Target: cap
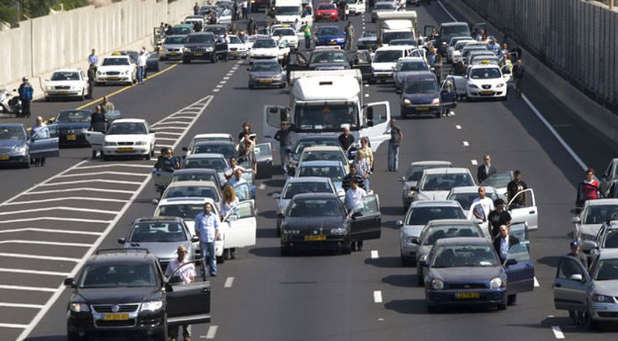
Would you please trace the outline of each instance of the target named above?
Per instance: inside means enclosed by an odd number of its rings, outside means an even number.
[[[573,241],[570,243],[570,247],[573,249],[579,247],[579,242],[577,241]]]

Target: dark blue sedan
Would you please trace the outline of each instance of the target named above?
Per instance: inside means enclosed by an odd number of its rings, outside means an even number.
[[[88,146],[89,144],[85,137],[84,130],[88,130],[90,128],[92,112],[88,110],[65,110],[59,112],[50,127],[54,127],[57,132],[59,140],[59,144],[62,146]],[[120,117],[120,111],[112,111],[105,114],[108,123]]]
[[[404,119],[409,115],[433,115],[439,118],[441,114],[440,89],[435,75],[429,71],[424,72],[419,72],[413,75],[408,75],[405,80],[402,88],[401,103],[401,115]]]
[[[338,26],[320,26],[315,34],[316,46],[332,46],[337,45],[343,47],[345,43],[345,32],[341,30]]]

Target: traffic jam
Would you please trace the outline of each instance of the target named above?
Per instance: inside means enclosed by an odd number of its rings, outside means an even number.
[[[550,324],[556,338],[565,338],[561,328],[583,333],[615,327],[618,320],[618,157],[608,159],[603,170],[586,169],[575,189],[567,191],[570,212],[559,212],[569,220],[559,237],[543,229],[558,213],[545,213],[550,201],[532,163],[509,163],[507,154],[525,151],[490,146],[501,136],[491,133],[478,140],[473,161],[468,156],[473,138],[459,142],[456,149],[444,147],[475,121],[494,124],[498,118],[480,119],[481,109],[523,104],[522,81],[525,77],[521,50],[482,24],[455,19],[439,1],[359,0],[326,1],[280,0],[270,3],[236,0],[220,0],[213,4],[199,1],[182,23],[163,23],[155,29],[154,51],[116,51],[99,57],[93,49],[87,70],[62,68],[53,72],[35,101],[27,78],[16,93],[0,92],[0,172],[51,172],[0,204],[0,329],[15,331],[9,339],[24,340],[56,305],[66,313],[54,321],[68,341],[138,337],[155,340],[233,339],[217,308],[250,267],[268,269],[267,277],[290,268],[332,262],[346,268],[347,281],[365,282],[376,270],[393,273],[368,286],[369,304],[384,304],[387,310],[433,316],[503,315],[512,310],[525,315],[533,302],[544,299],[546,320],[561,316],[566,322]],[[139,102],[167,101],[183,84],[169,79],[180,69],[188,76],[223,78],[210,93],[206,90],[156,120],[140,114]],[[115,99],[156,83],[152,96]],[[299,268],[298,280],[276,282],[308,286],[314,281]],[[539,257],[551,237],[563,252]],[[308,306],[312,298],[296,293],[286,299]],[[254,339],[293,339],[287,334],[272,333]],[[232,311],[254,309],[260,297],[245,306],[229,307]],[[443,22],[429,17],[429,11],[440,11]],[[524,141],[520,149],[539,148]],[[520,127],[511,117],[506,125]],[[372,311],[354,303],[353,309]],[[412,296],[419,304],[404,303]]]

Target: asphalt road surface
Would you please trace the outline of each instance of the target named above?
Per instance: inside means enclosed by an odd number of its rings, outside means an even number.
[[[383,225],[382,239],[365,243],[364,250],[347,255],[317,254],[281,258],[279,252],[279,240],[275,235],[276,213],[272,194],[280,191],[284,179],[279,175],[259,181],[256,201],[259,212],[257,246],[239,251],[237,259],[226,262],[213,280],[212,324],[193,325],[193,340],[355,340],[458,339],[546,340],[562,337],[575,340],[610,339],[618,337],[616,329],[592,332],[570,325],[566,313],[553,308],[552,282],[557,258],[567,252],[575,186],[583,176],[582,167],[556,139],[524,100],[511,97],[507,102],[460,102],[453,117],[399,120],[404,136],[399,174],[385,173],[386,145],[379,148],[372,188],[380,195]],[[62,149],[60,158],[50,159],[45,168],[0,170],[3,180],[0,209],[0,341],[27,337],[31,341],[65,341],[67,292],[61,285],[63,278],[76,272],[88,254],[99,247],[117,247],[116,239],[125,236],[132,220],[153,214],[152,198],[156,197],[150,177],[151,161],[122,160],[106,162],[89,160],[90,150],[86,148]],[[538,285],[533,292],[519,295],[518,304],[503,311],[480,309],[458,309],[431,315],[426,312],[423,289],[416,286],[415,269],[402,267],[399,258],[399,232],[394,223],[402,218],[400,178],[409,162],[423,160],[449,160],[474,172],[487,152],[498,170],[520,169],[527,184],[534,189],[539,210],[539,230],[530,233]],[[129,87],[97,87],[97,96],[114,92],[111,100],[125,117],[144,118],[155,124],[159,145],[174,146],[178,155],[196,133],[217,132],[237,134],[243,121],[251,122],[258,135],[262,130],[262,113],[264,104],[287,104],[287,89],[248,90],[245,62],[231,61],[224,63],[161,64],[163,71],[142,85]],[[569,115],[569,111],[530,81],[523,88],[529,99],[587,166],[602,169],[618,149]],[[399,97],[389,83],[366,86],[366,102],[389,100],[393,116],[399,117]],[[436,3],[416,8],[421,26],[450,20]],[[87,106],[88,102],[34,103],[34,115],[50,116],[59,110]],[[373,28],[368,15],[351,18],[358,35]]]

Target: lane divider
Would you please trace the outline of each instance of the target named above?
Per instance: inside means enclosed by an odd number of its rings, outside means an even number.
[[[469,146],[469,142],[467,141],[462,141],[462,143],[464,147],[468,147]]]
[[[208,339],[214,339],[216,335],[218,328],[218,326],[216,325],[212,325],[208,327],[207,333],[205,338]]]
[[[374,303],[381,303],[383,302],[382,293],[380,290],[375,290],[373,293]]]
[[[371,259],[375,259],[379,258],[379,255],[378,250],[371,250]]]
[[[224,284],[224,288],[231,288],[233,285],[234,281],[234,277],[227,277]]]
[[[475,166],[479,165],[478,164],[477,160],[473,159],[471,160],[470,160],[472,165]]]
[[[552,326],[552,331],[556,339],[565,339],[565,335],[564,334],[559,326]]]

